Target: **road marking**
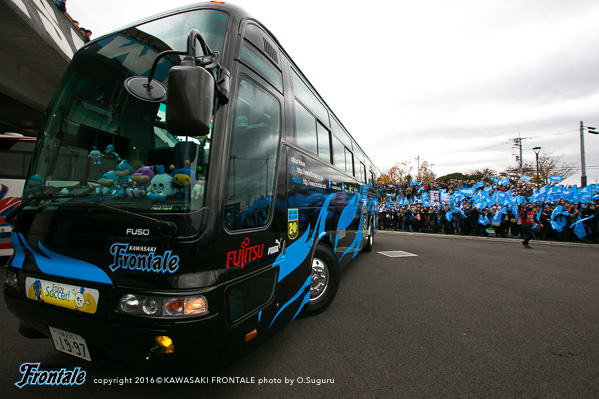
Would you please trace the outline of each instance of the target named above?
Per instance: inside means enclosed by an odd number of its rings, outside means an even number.
[[[390,257],[405,257],[418,256],[418,255],[410,253],[403,251],[379,251],[380,254]]]

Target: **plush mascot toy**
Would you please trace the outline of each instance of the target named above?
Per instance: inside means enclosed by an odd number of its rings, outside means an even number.
[[[150,187],[150,191],[146,197],[153,201],[157,201],[161,202],[166,200],[167,197],[172,196],[176,194],[176,190],[173,181],[173,177],[165,173],[163,165],[157,165],[155,169],[156,169],[156,175],[152,178]]]

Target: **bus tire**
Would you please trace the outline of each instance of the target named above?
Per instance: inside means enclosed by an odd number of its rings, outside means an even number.
[[[367,241],[365,245],[362,250],[365,252],[371,252],[372,250],[373,243],[374,237],[372,227],[371,225],[368,230],[368,235],[366,239]]]
[[[312,316],[322,312],[333,302],[340,282],[340,274],[339,265],[335,256],[331,249],[327,246],[323,244],[318,244],[311,262],[311,271],[312,275],[310,289],[310,299],[302,311],[300,316],[305,317]]]

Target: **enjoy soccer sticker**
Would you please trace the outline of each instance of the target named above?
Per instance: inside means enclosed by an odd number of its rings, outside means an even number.
[[[31,277],[27,277],[25,286],[26,290],[26,296],[30,299],[61,307],[88,313],[96,313],[99,294],[97,290],[89,288],[48,281]]]

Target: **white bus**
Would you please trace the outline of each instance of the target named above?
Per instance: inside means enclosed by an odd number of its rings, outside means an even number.
[[[5,222],[6,215],[16,208],[19,204],[36,139],[35,137],[27,137],[17,133],[4,133],[0,135],[0,257],[9,256],[13,253],[11,242],[11,225]]]

